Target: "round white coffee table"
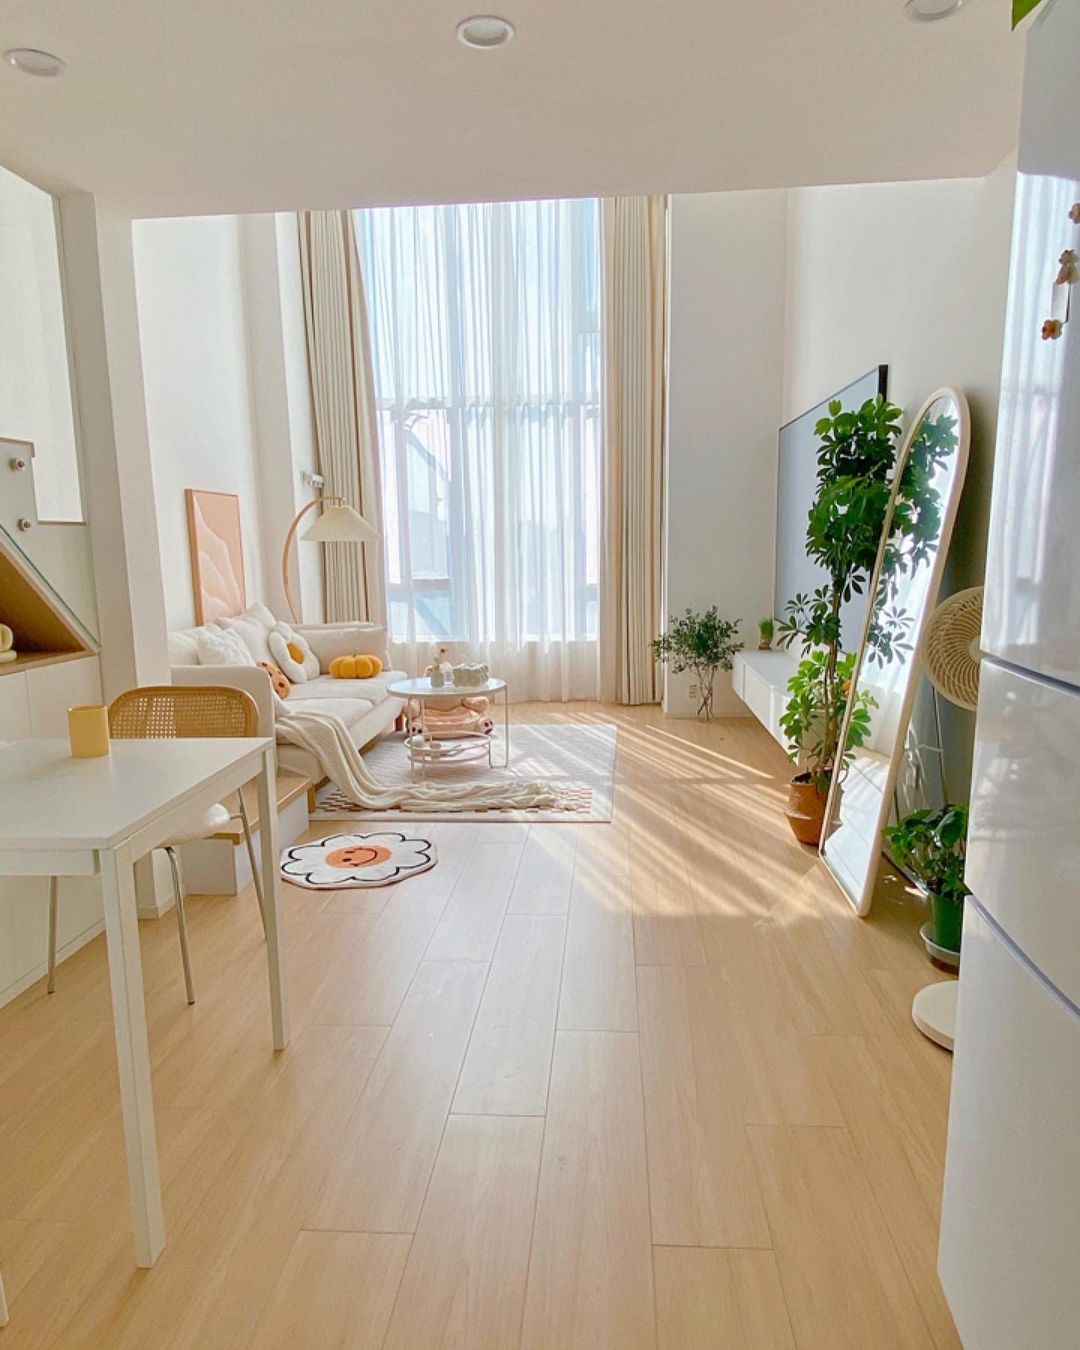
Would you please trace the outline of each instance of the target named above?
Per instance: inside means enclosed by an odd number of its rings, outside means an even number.
[[[427,765],[454,764],[473,759],[486,759],[489,767],[510,767],[510,730],[508,685],[506,681],[492,677],[480,685],[458,686],[450,684],[435,687],[428,676],[397,680],[388,686],[388,694],[405,700],[407,723],[409,700],[415,700],[419,705],[420,724],[424,724],[425,703],[450,700],[456,702],[465,697],[483,695],[493,696],[501,694],[504,714],[504,755],[501,763],[496,763],[492,756],[493,735],[481,732],[407,733],[406,742],[412,770],[419,770],[422,778]]]

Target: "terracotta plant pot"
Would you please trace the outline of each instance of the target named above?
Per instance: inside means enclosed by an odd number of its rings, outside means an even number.
[[[820,845],[828,790],[820,791],[809,773],[797,774],[789,783],[788,798],[785,814],[796,838],[802,843],[816,847]]]

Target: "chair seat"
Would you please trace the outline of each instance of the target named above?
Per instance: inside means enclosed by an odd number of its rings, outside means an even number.
[[[218,803],[194,815],[180,825],[164,846],[175,846],[209,837],[227,828],[231,820],[230,811],[223,805]]]

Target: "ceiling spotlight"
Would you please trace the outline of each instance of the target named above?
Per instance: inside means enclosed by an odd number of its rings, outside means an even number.
[[[65,62],[60,58],[50,53],[41,50],[29,48],[14,48],[3,52],[2,60],[23,73],[38,77],[51,78],[61,75],[65,69]]]
[[[474,16],[463,21],[459,24],[456,31],[459,41],[472,48],[484,50],[497,48],[506,44],[514,37],[515,31],[512,25],[505,19],[494,16]]]
[[[908,19],[913,22],[931,22],[948,17],[957,12],[964,5],[964,0],[907,0],[905,7],[905,13]]]

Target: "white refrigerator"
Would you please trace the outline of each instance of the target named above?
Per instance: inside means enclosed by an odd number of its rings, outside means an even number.
[[[1077,1350],[1080,1345],[1080,289],[1057,283],[1065,251],[1080,251],[1080,0],[1047,0],[1028,37],[1007,320],[994,476],[982,643],[984,651],[973,772],[967,880],[975,898],[966,906],[939,1257],[940,1277],[966,1350]]]

